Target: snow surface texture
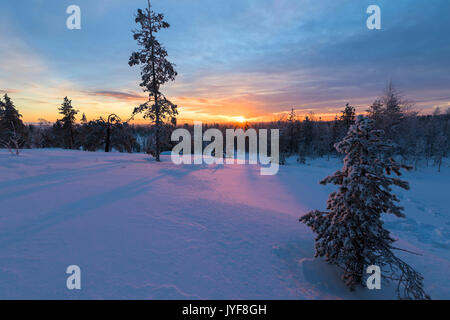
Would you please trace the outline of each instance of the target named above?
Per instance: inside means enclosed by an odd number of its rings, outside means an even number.
[[[324,210],[328,194],[336,187],[321,185],[317,182],[341,166],[340,160],[315,160],[306,165],[290,164],[281,167],[276,176],[261,176],[257,165],[194,165],[174,166],[167,155],[162,157],[162,163],[155,163],[149,156],[141,154],[94,153],[53,150],[24,150],[18,158],[4,150],[0,150],[0,299],[55,299],[369,299],[396,298],[392,286],[382,282],[382,290],[370,290],[361,287],[354,292],[348,291],[339,278],[340,270],[314,258],[314,234],[297,219],[312,209]],[[397,246],[422,254],[418,256],[402,252],[396,253],[425,276],[425,290],[435,299],[450,299],[450,249],[450,221],[449,212],[450,168],[444,167],[439,174],[435,168],[423,168],[402,177],[411,183],[411,191],[395,189],[405,207],[406,219],[386,217],[386,226],[398,239]],[[81,267],[81,290],[68,290],[66,286],[66,267],[74,264]]]

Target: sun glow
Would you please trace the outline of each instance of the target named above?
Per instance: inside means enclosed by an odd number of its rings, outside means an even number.
[[[242,116],[236,116],[238,117],[233,117],[233,118],[236,122],[243,123],[247,120]]]

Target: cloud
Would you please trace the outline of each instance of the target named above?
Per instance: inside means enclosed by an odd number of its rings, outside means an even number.
[[[87,92],[87,94],[94,96],[100,96],[114,98],[118,100],[133,101],[146,99],[146,97],[132,92],[111,91],[107,90],[98,90],[100,91]]]
[[[0,94],[10,94],[19,92],[18,90],[12,89],[0,89]]]
[[[448,105],[450,74],[450,45],[447,35],[450,31],[450,22],[444,14],[450,7],[448,0],[435,0],[432,6],[425,0],[377,0],[382,10],[382,31],[370,31],[365,27],[366,9],[371,1],[293,0],[230,0],[226,2],[204,0],[190,1],[169,0],[155,3],[156,10],[164,12],[172,27],[158,34],[168,50],[170,59],[177,64],[178,79],[162,88],[163,92],[180,107],[180,117],[187,119],[223,119],[227,117],[268,118],[294,108],[305,113],[312,111],[318,114],[337,114],[348,101],[362,111],[381,93],[387,81],[391,80],[419,110],[428,111],[436,105]],[[42,27],[40,22],[15,16],[15,10],[3,11],[9,13],[12,23],[0,23],[1,35],[4,40],[0,44],[0,87],[3,91],[18,90],[15,95],[26,109],[25,116],[54,112],[64,96],[69,96],[80,109],[87,109],[93,118],[111,111],[126,114],[146,96],[139,91],[138,68],[129,68],[127,64],[129,53],[136,48],[129,31],[134,27],[133,14],[142,3],[134,1],[104,0],[92,2],[85,0],[81,7],[90,15],[85,15],[84,26],[91,27],[89,32],[68,32],[61,23],[61,29],[51,27],[60,22],[51,20]],[[48,11],[48,16],[54,16],[59,9],[49,1],[40,3],[35,11]],[[24,29],[19,37],[3,27],[15,24]],[[23,13],[27,16],[38,16],[26,6]],[[9,2],[0,2],[0,10],[4,6]]]

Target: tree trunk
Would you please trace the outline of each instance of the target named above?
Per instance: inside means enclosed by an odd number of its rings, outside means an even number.
[[[159,110],[157,104],[157,100],[155,100],[156,108],[158,110],[156,116],[156,161],[159,162],[160,162],[160,119]]]
[[[154,57],[154,44],[152,44],[152,61],[153,83],[153,92],[155,101],[156,125],[156,130],[155,134],[156,142],[155,161],[160,162],[160,112],[158,104],[158,89],[156,79],[156,73]],[[150,23],[150,36],[153,42],[153,37],[152,26]],[[148,0],[149,12],[150,15],[151,7],[150,0]]]
[[[108,122],[107,127],[106,136],[105,147],[105,151],[106,153],[110,152],[110,125]]]
[[[69,149],[73,149],[74,143],[73,131],[71,127],[70,130],[70,138]]]

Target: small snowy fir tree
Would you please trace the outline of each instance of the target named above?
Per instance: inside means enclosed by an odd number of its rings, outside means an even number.
[[[343,268],[343,280],[353,290],[357,284],[363,284],[365,271],[368,266],[375,265],[380,267],[385,278],[398,281],[397,292],[400,299],[429,299],[423,289],[423,277],[403,261],[395,256],[391,250],[398,249],[392,246],[395,241],[384,227],[381,218],[382,213],[393,214],[398,217],[404,217],[403,208],[396,204],[399,200],[390,187],[394,185],[406,189],[410,188],[408,183],[390,175],[394,173],[400,177],[400,168],[411,169],[399,164],[392,159],[380,159],[379,155],[389,151],[393,146],[382,139],[383,131],[374,129],[374,120],[359,115],[355,124],[351,126],[345,138],[335,145],[338,152],[345,154],[343,169],[319,182],[324,185],[331,183],[339,186],[339,190],[330,194],[327,204],[327,212],[313,211],[300,218],[300,221],[308,225],[317,235],[315,242],[316,257],[325,257],[327,262]]]

